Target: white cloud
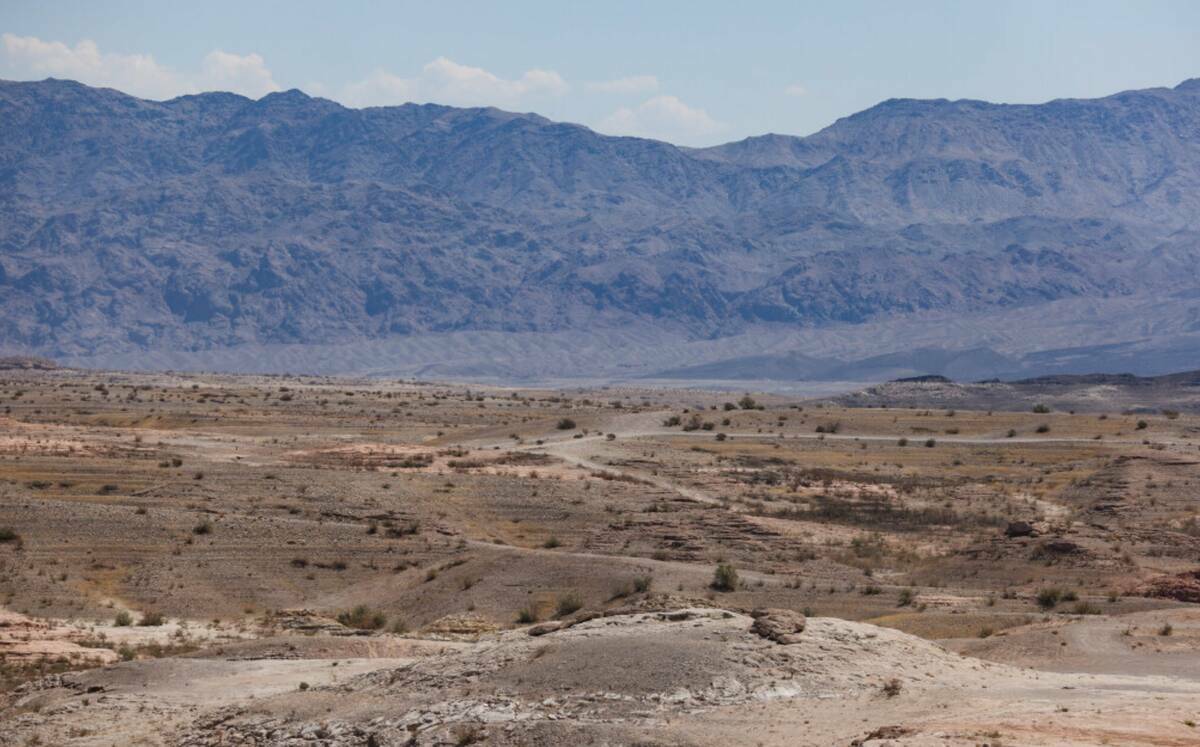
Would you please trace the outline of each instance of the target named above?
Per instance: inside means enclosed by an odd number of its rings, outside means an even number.
[[[807,94],[807,90],[803,85],[796,83],[786,86],[784,92],[786,95],[796,97],[802,96]]]
[[[635,75],[607,81],[596,82],[588,84],[588,89],[596,92],[620,94],[646,93],[658,90],[659,82],[656,76],[650,75]]]
[[[196,80],[197,87],[201,90],[219,90],[232,91],[256,98],[281,89],[274,80],[262,57],[256,53],[243,56],[215,49],[207,55],[203,61],[200,75]]]
[[[597,131],[612,134],[654,138],[682,144],[703,144],[726,129],[726,125],[716,120],[703,110],[689,106],[675,96],[660,95],[651,98],[636,107],[620,107],[597,125]]]
[[[226,90],[257,98],[279,88],[261,56],[253,54],[243,56],[219,50],[212,51],[203,59],[198,73],[182,73],[160,64],[151,55],[104,52],[92,40],[83,40],[74,45],[5,33],[0,36],[5,77],[23,79],[52,77],[73,79],[92,86],[111,87],[143,98],[162,99],[209,90]]]
[[[398,104],[411,101],[420,103],[431,102],[462,106],[487,106],[514,107],[530,96],[560,96],[571,90],[566,81],[556,72],[539,69],[528,70],[516,79],[505,79],[481,68],[461,64],[444,57],[439,57],[424,66],[416,77],[407,78],[379,69],[364,80],[346,86],[339,98],[351,105],[358,106]]]

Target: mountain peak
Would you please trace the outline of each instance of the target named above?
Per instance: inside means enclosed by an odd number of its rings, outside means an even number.
[[[258,101],[263,103],[286,102],[307,102],[313,98],[299,89],[293,88],[282,91],[274,91],[263,96]]]

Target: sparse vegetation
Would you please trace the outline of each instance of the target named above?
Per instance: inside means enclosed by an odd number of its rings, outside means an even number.
[[[731,564],[725,563],[721,563],[716,567],[711,585],[714,590],[724,592],[730,592],[737,589],[739,582],[739,577],[737,571]]]
[[[154,611],[148,611],[143,613],[138,625],[144,627],[154,627],[163,625],[165,622],[165,618],[161,613]]]
[[[339,623],[347,627],[359,630],[367,630],[372,631],[382,629],[387,623],[386,615],[365,605],[360,604],[349,610],[339,613],[336,618]]]
[[[1063,595],[1062,591],[1056,588],[1043,588],[1037,592],[1035,599],[1038,606],[1043,609],[1047,610],[1055,608],[1062,599]]]
[[[441,668],[469,649],[536,664],[536,672],[509,670],[570,711],[577,702],[556,689],[581,640],[602,656],[610,633],[622,632],[613,662],[653,660],[638,632],[653,629],[668,655],[676,642],[706,647],[710,662],[731,651],[778,661],[815,651],[857,625],[880,625],[931,640],[955,639],[961,653],[1007,663],[1015,651],[1061,651],[1074,665],[1093,655],[1073,631],[1112,628],[1111,620],[1128,612],[1120,663],[1152,670],[1195,637],[1169,595],[1190,584],[1188,542],[1200,535],[1190,500],[1200,482],[1195,456],[1200,419],[1189,404],[1172,420],[1154,399],[1101,416],[1093,402],[1047,394],[1055,415],[1030,413],[1033,399],[983,412],[961,398],[905,408],[846,407],[831,399],[803,403],[772,393],[768,410],[704,390],[466,390],[462,385],[307,377],[302,390],[293,378],[204,376],[204,384],[134,389],[114,374],[105,404],[91,386],[58,389],[82,373],[61,373],[11,402],[12,384],[0,380],[0,408],[14,406],[1,448],[0,589],[6,611],[31,618],[35,644],[43,623],[98,661],[0,666],[0,692],[47,673],[204,647],[234,670],[243,655],[324,656],[278,684],[294,693],[302,676],[320,695],[294,696],[321,717],[362,682],[385,683],[388,673],[359,678],[363,645],[389,657],[417,652]],[[961,681],[958,659],[926,665],[917,646],[912,669],[890,686],[875,668],[864,674],[855,660],[836,661],[900,713]],[[891,661],[894,635],[855,627],[854,645]],[[426,687],[406,669],[393,687]],[[786,611],[801,610],[812,619],[792,624]],[[298,391],[285,409],[280,384]],[[445,724],[428,736],[454,742]],[[491,687],[487,667],[480,666],[479,687]],[[1139,416],[1150,424],[1134,437]]]
[[[559,617],[564,617],[577,611],[583,607],[582,597],[576,592],[572,591],[558,595],[556,605],[556,615]]]

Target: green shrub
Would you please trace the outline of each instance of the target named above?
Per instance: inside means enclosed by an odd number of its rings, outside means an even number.
[[[583,603],[579,594],[574,591],[558,595],[557,602],[556,611],[557,617],[563,617],[571,614],[577,611],[583,607]]]
[[[123,611],[118,612],[114,620],[114,625],[118,627],[126,627],[131,626],[133,621],[131,614],[127,611],[121,610]]]
[[[727,592],[736,590],[739,582],[738,574],[736,570],[731,564],[725,563],[721,563],[716,567],[711,585],[711,588],[718,591]]]
[[[517,623],[522,624],[530,624],[536,622],[538,618],[536,611],[531,604],[519,609],[517,616]]]
[[[1056,588],[1045,588],[1038,591],[1036,598],[1036,602],[1039,607],[1046,610],[1052,609],[1062,600],[1062,592]]]

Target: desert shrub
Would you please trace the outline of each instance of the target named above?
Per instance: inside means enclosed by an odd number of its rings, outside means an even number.
[[[924,442],[924,446],[928,448],[932,448],[936,446],[936,440],[933,438],[929,438]]]
[[[139,623],[139,626],[148,627],[154,627],[163,625],[165,621],[165,617],[161,613],[153,611],[149,611],[144,613]]]
[[[916,597],[916,593],[911,589],[906,588],[900,591],[898,599],[898,606],[902,607],[911,605]]]
[[[727,440],[727,435],[724,433],[717,433],[714,440],[721,442]]]
[[[680,416],[676,415],[672,415],[667,418],[663,420],[663,427],[672,427],[679,426],[682,421]]]
[[[739,581],[738,573],[732,565],[727,563],[721,563],[716,567],[711,585],[712,589],[725,592],[733,591],[737,588]]]
[[[1040,424],[1035,428],[1036,432],[1040,434],[1049,432],[1051,427],[1047,424]]]
[[[1158,631],[1158,635],[1164,637],[1171,636],[1173,632],[1173,626],[1169,623],[1165,623]]]
[[[637,593],[645,593],[650,590],[653,582],[653,577],[649,575],[641,575],[634,578],[634,588]]]
[[[557,422],[556,428],[560,430],[570,430],[577,427],[576,423],[573,419],[564,417]]]
[[[1077,615],[1094,615],[1101,614],[1101,609],[1096,605],[1087,601],[1079,601],[1074,605],[1072,612]]]
[[[1036,598],[1036,602],[1039,607],[1046,610],[1053,609],[1062,600],[1062,592],[1056,588],[1045,588],[1038,591]]]
[[[192,532],[197,535],[206,535],[212,533],[212,527],[211,523],[207,521],[204,521],[192,528]]]
[[[20,540],[20,535],[12,527],[0,527],[0,542],[16,542]]]
[[[908,440],[906,437],[902,437],[898,440],[897,445],[901,447],[906,447],[908,444]]]
[[[583,602],[578,592],[573,591],[558,595],[557,599],[556,612],[558,617],[563,617],[571,614],[577,611],[583,607]]]
[[[378,630],[385,626],[387,619],[383,613],[376,611],[365,605],[360,604],[350,610],[339,613],[336,618],[338,622],[344,626],[360,630]]]
[[[1138,420],[1136,424],[1136,430],[1143,430],[1148,427],[1148,423],[1144,420]]]
[[[114,625],[118,627],[126,627],[131,626],[133,621],[131,614],[127,611],[121,610],[123,611],[118,612],[114,620]]]
[[[554,536],[550,536],[543,544],[543,548],[551,549],[559,547],[561,543],[558,538]]]
[[[902,687],[901,681],[897,678],[889,678],[881,687],[881,693],[888,698],[892,698],[900,694]]]
[[[1047,405],[1039,403],[1032,408],[1032,411],[1037,414],[1046,414],[1050,412],[1050,409]]]
[[[483,741],[486,737],[486,733],[480,726],[472,724],[460,724],[453,728],[454,745],[457,747],[463,747]]]
[[[536,622],[538,618],[535,608],[531,605],[526,605],[519,610],[517,614],[517,623],[522,624],[530,624]]]
[[[758,406],[756,401],[748,394],[746,394],[738,401],[738,405],[744,410],[749,410],[756,409]]]

